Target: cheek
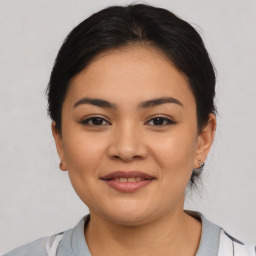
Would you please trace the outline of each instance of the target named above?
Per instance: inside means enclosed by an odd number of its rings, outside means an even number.
[[[69,172],[71,173],[75,172],[80,175],[88,176],[89,173],[97,174],[98,165],[100,165],[100,160],[104,151],[104,141],[99,134],[97,138],[97,136],[89,135],[85,133],[73,132],[74,135],[65,137],[66,139],[64,142],[65,157],[67,162]],[[68,129],[67,132],[68,134]]]
[[[190,179],[192,173],[195,154],[195,148],[196,143],[193,139],[186,136],[181,136],[177,134],[177,136],[172,137],[165,141],[154,150],[157,154],[158,164],[160,168],[160,178],[159,176],[160,184],[159,194],[165,202],[172,201],[178,204],[183,197],[187,185]]]
[[[194,160],[196,152],[196,136],[192,136],[190,132],[185,132],[187,131],[181,132],[179,129],[179,132],[169,133],[171,134],[160,140],[158,137],[158,143],[154,145],[155,158],[158,159],[158,162],[161,169],[161,173],[163,177],[163,181],[168,181],[172,180],[180,181],[189,179],[193,168]]]
[[[65,150],[65,156],[70,180],[74,189],[83,202],[93,208],[97,201],[98,201],[98,197],[101,191],[101,188],[98,182],[98,179],[100,175],[100,166],[102,158],[104,151],[104,145],[102,139],[98,139],[94,136],[89,136],[84,133],[80,133],[76,132],[74,136],[64,137],[66,138],[64,146]]]

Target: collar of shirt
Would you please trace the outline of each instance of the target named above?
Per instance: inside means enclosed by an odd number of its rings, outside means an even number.
[[[89,220],[89,214],[80,220],[76,226],[72,229],[68,230],[64,232],[62,240],[59,245],[58,251],[58,255],[63,255],[87,256],[91,256],[91,255],[84,236],[84,227],[85,223]],[[199,212],[185,210],[186,213],[200,220],[202,224],[202,230],[200,242],[198,250],[195,256],[217,256],[218,254],[220,240],[220,236],[221,228],[218,226],[212,223],[208,220]]]

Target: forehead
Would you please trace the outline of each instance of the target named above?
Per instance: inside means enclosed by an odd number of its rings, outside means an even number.
[[[186,76],[176,68],[172,62],[159,50],[153,47],[131,46],[117,49],[105,51],[96,56],[82,71],[71,80],[71,84],[66,97],[68,101],[75,101],[82,97],[88,96],[109,99],[117,101],[123,104],[131,104],[137,100],[145,100],[152,98],[167,96],[179,98],[185,105],[194,105],[194,98],[189,86]]]

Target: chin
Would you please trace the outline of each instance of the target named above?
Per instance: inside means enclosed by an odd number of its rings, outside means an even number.
[[[142,225],[148,222],[149,222],[147,216],[143,215],[133,214],[135,215],[120,215],[116,214],[114,215],[108,216],[110,221],[117,224],[125,226],[137,226]]]
[[[122,225],[134,226],[144,224],[150,221],[152,214],[151,215],[152,208],[142,204],[130,203],[129,205],[126,201],[126,203],[118,204],[114,205],[112,204],[109,208],[108,206],[106,210],[104,213],[102,212],[108,220],[117,224]]]

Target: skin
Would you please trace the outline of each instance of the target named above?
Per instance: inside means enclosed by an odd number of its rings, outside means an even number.
[[[104,52],[97,56],[85,69],[72,79],[71,84],[63,104],[62,115],[62,135],[57,131],[53,122],[52,129],[60,159],[63,163],[60,169],[68,171],[71,182],[80,199],[89,207],[91,219],[85,230],[86,241],[93,256],[104,255],[160,255],[195,255],[200,241],[201,229],[201,223],[183,211],[185,191],[193,169],[199,167],[198,160],[204,162],[213,142],[216,126],[216,117],[210,113],[208,123],[199,135],[197,124],[196,113],[196,103],[186,77],[157,49],[147,46],[133,46]],[[142,189],[129,193],[120,192],[112,188],[99,178],[115,170],[138,170],[154,176],[155,180]],[[87,104],[73,105],[84,97],[101,98],[117,105],[115,110]],[[147,100],[161,97],[171,97],[177,99],[182,105],[174,103],[167,103],[143,109],[136,109],[140,103]],[[95,115],[101,118],[100,122],[92,121],[81,123],[85,120]],[[157,122],[156,117],[167,118],[161,119]]]

